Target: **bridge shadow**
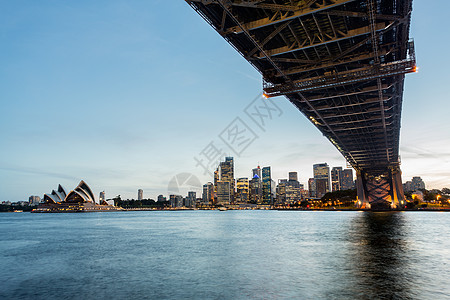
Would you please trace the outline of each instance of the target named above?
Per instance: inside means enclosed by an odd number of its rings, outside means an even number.
[[[352,246],[351,248],[352,255],[350,263],[354,277],[351,283],[354,297],[360,299],[414,299],[411,288],[412,282],[411,270],[409,266],[408,260],[410,252],[408,248],[407,235],[408,237],[408,227],[403,213],[395,212],[363,212],[359,217],[355,218],[355,222],[349,232]]]

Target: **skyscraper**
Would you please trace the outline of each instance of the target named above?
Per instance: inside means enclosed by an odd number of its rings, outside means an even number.
[[[277,190],[277,203],[280,204],[284,204],[286,201],[286,186],[288,182],[287,179],[281,179],[278,181]]]
[[[99,197],[99,202],[101,205],[103,201],[106,201],[105,195],[105,191],[101,191],[103,192],[100,192]]]
[[[332,192],[341,190],[341,185],[342,167],[333,167],[331,171],[331,178]]]
[[[138,189],[138,200],[143,200],[143,190],[142,189]]]
[[[196,192],[194,191],[190,191],[189,190],[188,195],[185,200],[185,206],[188,207],[196,207]]]
[[[308,183],[309,196],[312,198],[315,198],[316,196],[316,190],[315,179],[313,178],[309,178]]]
[[[214,187],[212,183],[210,182],[209,182],[203,185],[202,203],[207,205],[212,204],[214,200]]]
[[[272,204],[272,188],[271,171],[270,167],[263,167],[262,170],[262,203],[267,205]]]
[[[162,195],[158,195],[157,200],[159,202],[163,202],[167,201],[166,197],[165,197],[161,194]]]
[[[319,164],[314,164],[313,167],[313,171],[316,188],[315,191],[315,196],[316,198],[320,198],[326,193],[330,191],[330,179],[329,181],[330,173],[329,167],[326,163],[323,163]],[[320,180],[319,184],[318,180]]]
[[[241,203],[247,203],[249,199],[249,182],[248,178],[244,177],[246,178],[241,178],[237,179],[237,187],[236,198],[236,202]]]
[[[341,190],[347,190],[356,188],[354,186],[353,173],[352,169],[343,169],[341,173]]]
[[[252,171],[253,175],[252,178],[249,183],[250,195],[250,202],[256,204],[260,204],[262,201],[262,191],[261,174],[261,170],[259,165],[258,167],[253,169]]]
[[[217,204],[222,205],[226,205],[230,204],[231,199],[230,190],[230,182],[226,181],[218,181],[217,184]]]
[[[289,181],[294,181],[292,182],[298,181],[298,176],[297,172],[290,172],[288,173]]]
[[[220,176],[219,180],[225,182],[229,182],[230,192],[230,201],[234,201],[235,186],[234,173],[234,162],[233,157],[226,157],[224,162],[221,162],[219,166],[219,170]]]

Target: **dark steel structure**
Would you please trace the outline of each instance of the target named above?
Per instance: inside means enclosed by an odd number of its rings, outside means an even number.
[[[403,199],[399,154],[399,139],[404,77],[406,73],[415,72],[416,68],[413,42],[409,40],[409,34],[412,0],[186,0],[213,28],[262,74],[264,92],[267,97],[284,95],[330,140],[357,172],[357,186],[359,198],[363,205],[369,204],[373,208],[394,208],[400,206]]]

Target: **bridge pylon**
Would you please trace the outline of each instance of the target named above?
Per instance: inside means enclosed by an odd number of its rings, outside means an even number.
[[[357,194],[359,202],[358,203],[361,208],[376,210],[381,210],[402,209],[404,205],[404,198],[400,168],[397,166],[375,173],[371,170],[370,172],[365,170],[357,170]]]

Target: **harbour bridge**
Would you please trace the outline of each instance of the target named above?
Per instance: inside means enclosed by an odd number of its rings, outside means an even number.
[[[416,72],[414,44],[409,38],[412,0],[185,0],[188,4],[251,64],[262,74],[265,97],[284,96],[306,116],[340,152],[356,171],[358,196],[362,207],[377,209],[399,208],[404,199],[400,168],[399,141],[404,80],[405,74]]]

